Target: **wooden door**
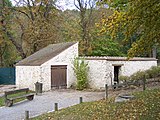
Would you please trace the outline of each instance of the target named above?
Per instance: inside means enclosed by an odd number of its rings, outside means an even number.
[[[60,65],[58,66],[51,66],[51,87],[54,88],[66,88],[67,84],[67,80],[66,82],[67,76],[67,66],[65,65]]]

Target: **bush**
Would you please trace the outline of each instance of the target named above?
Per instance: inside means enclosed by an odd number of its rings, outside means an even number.
[[[128,76],[121,76],[120,75],[119,80],[125,82],[130,80],[130,77]]]
[[[146,71],[146,72],[148,76],[148,78],[152,78],[159,77],[160,75],[160,66],[155,66],[151,67],[151,69],[147,70]]]
[[[143,80],[145,76],[146,79],[151,78],[160,77],[160,66],[154,66],[149,69],[145,71],[139,71],[135,73],[128,77],[129,76],[121,76],[118,78],[122,81],[128,81],[126,80],[136,81]]]
[[[83,58],[79,59],[81,58],[75,58],[74,63],[74,68],[73,68],[76,75],[77,80],[76,85],[76,89],[81,90],[82,90],[88,87],[88,77],[87,79],[88,75],[88,63],[85,62]]]
[[[146,75],[145,71],[139,71],[135,73],[130,76],[130,80],[134,81],[135,80],[143,80],[145,75]]]

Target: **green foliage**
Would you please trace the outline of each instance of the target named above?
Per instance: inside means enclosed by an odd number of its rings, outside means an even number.
[[[12,43],[8,43],[6,47],[5,51],[2,57],[3,58],[2,62],[2,66],[4,67],[8,67],[13,66],[16,61],[20,60],[20,58],[17,52],[15,47]]]
[[[122,47],[119,43],[108,38],[102,38],[102,36],[100,40],[95,40],[93,44],[94,47],[93,47],[91,55],[94,56],[126,56],[122,53],[122,49],[121,49]]]
[[[119,79],[120,81],[124,81],[125,82],[130,80],[130,77],[126,76],[119,76]]]
[[[148,78],[152,78],[159,77],[160,75],[160,66],[156,66],[158,67],[154,66],[150,69],[145,71],[147,74]]]
[[[125,36],[125,39],[126,41],[131,40],[132,37],[137,33],[136,42],[130,41],[134,44],[132,44],[132,48],[128,51],[128,56],[132,57],[136,55],[136,56],[140,56],[144,54],[144,53],[148,53],[149,54],[154,45],[160,45],[160,39],[159,41],[160,33],[160,28],[157,26],[160,26],[160,20],[158,16],[160,16],[160,1],[158,0],[129,0],[131,1],[125,0],[123,3],[123,0],[115,0],[111,1],[109,0],[105,0],[106,3],[110,2],[109,3],[109,5],[115,10],[113,15],[112,15],[108,18],[103,19],[104,31],[106,32],[106,31],[110,33],[113,38],[116,38],[119,31],[122,31]],[[125,5],[128,7],[121,7],[121,5]],[[125,9],[116,9],[118,8],[123,8]]]
[[[143,80],[146,74],[145,71],[139,71],[135,73],[130,76],[130,80],[134,81],[135,80]]]
[[[11,27],[13,15],[12,16],[10,8],[12,7],[12,4],[10,0],[2,0],[0,4],[0,22],[1,20],[0,25],[0,67],[5,67],[12,66],[15,62],[18,56],[17,52],[15,48],[15,47],[12,42],[8,39],[7,34],[5,31],[7,29],[11,29]],[[11,23],[11,24],[7,24],[10,23]]]
[[[0,3],[0,8],[4,6],[11,7],[12,6],[12,2],[9,0],[1,0]]]
[[[87,79],[88,75],[88,63],[85,62],[83,58],[75,58],[73,65],[74,65],[74,68],[73,68],[76,75],[77,80],[76,84],[76,88],[79,90],[83,90],[83,89],[88,87],[88,77]]]
[[[109,5],[110,8],[113,8],[117,10],[126,10],[128,6],[127,7],[128,1],[129,0],[103,0],[104,5],[106,2],[108,6]]]

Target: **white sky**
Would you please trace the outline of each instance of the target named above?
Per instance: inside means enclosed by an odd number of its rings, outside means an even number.
[[[76,9],[76,7],[74,5],[74,0],[58,0],[57,4],[58,8],[62,9],[60,10],[72,9]],[[14,5],[17,4],[13,1],[20,1],[18,0],[11,0],[12,4]]]
[[[62,10],[71,9],[76,9],[76,7],[74,5],[74,0],[59,0],[57,3],[58,7],[59,5]]]

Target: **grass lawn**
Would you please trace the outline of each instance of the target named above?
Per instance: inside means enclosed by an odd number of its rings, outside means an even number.
[[[8,95],[8,98],[14,97],[26,94],[25,92],[20,92],[22,93],[17,93],[12,95]],[[0,97],[0,107],[5,105],[4,102],[4,97]],[[23,100],[25,100],[25,98],[19,98],[21,99],[17,99],[13,101],[14,103],[19,102]],[[29,91],[28,93],[33,93],[33,91]]]
[[[156,89],[152,90],[147,90],[144,92],[138,92],[133,94],[136,96],[136,99],[129,101],[121,103],[114,103],[114,98],[112,98],[106,101],[107,100],[102,100],[94,102],[89,102],[80,104],[54,112],[45,114],[32,119],[33,120],[160,120],[160,89]]]

